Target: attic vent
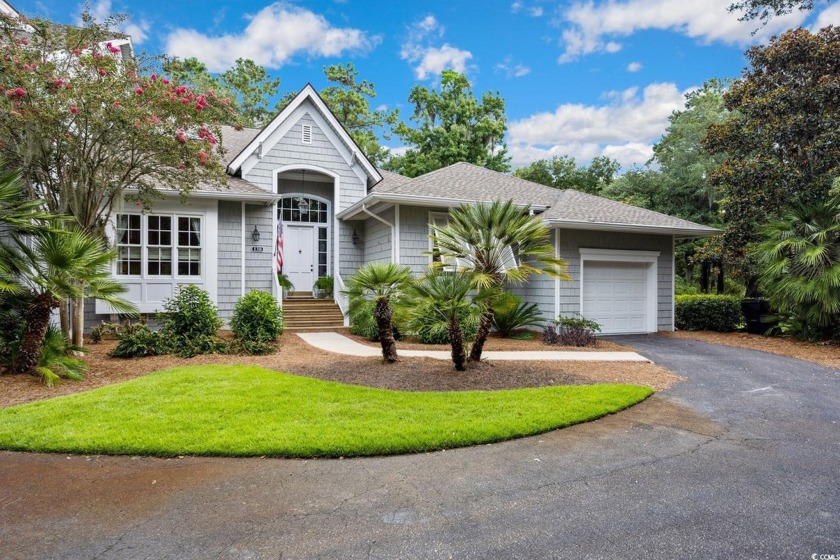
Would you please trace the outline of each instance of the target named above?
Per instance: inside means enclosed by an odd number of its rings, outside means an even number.
[[[312,126],[304,124],[302,127],[302,143],[307,144],[312,144]]]
[[[130,61],[133,57],[132,49],[130,45],[126,43],[127,44],[120,45],[121,56],[123,60]]]

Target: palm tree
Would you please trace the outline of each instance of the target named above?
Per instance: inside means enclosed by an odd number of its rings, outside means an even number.
[[[351,316],[361,308],[367,300],[375,301],[374,315],[379,333],[379,338],[382,349],[383,359],[388,363],[396,362],[398,358],[395,339],[393,333],[392,317],[394,300],[401,296],[412,279],[410,269],[391,263],[374,262],[363,265],[347,282],[347,290],[343,292],[349,297],[349,312]]]
[[[566,280],[571,279],[565,272],[567,262],[555,255],[554,247],[549,243],[549,229],[541,219],[530,214],[530,207],[519,208],[510,200],[465,206],[450,211],[450,223],[445,227],[432,226],[432,237],[442,260],[438,267],[454,263],[457,269],[471,271],[476,286],[481,289],[501,290],[505,283],[522,283],[533,274],[546,273]],[[493,322],[493,311],[489,306],[482,316],[476,339],[472,346],[469,358],[473,361],[479,361]]]
[[[456,371],[464,371],[466,358],[462,325],[462,319],[465,315],[468,320],[478,321],[487,307],[492,294],[490,290],[477,290],[471,273],[462,271],[448,271],[432,270],[419,281],[408,288],[405,300],[401,303],[410,309],[409,313],[421,313],[423,322],[438,321],[445,325],[448,331],[452,360]]]
[[[814,205],[797,205],[786,212],[780,220],[768,224],[763,232],[767,239],[757,247],[757,255],[760,266],[760,285],[774,308],[782,314],[791,316],[819,337],[830,336],[833,330],[840,327],[840,197]]]
[[[8,281],[14,277],[19,288],[30,292],[32,300],[27,311],[23,337],[10,369],[16,373],[38,374],[39,360],[52,313],[64,299],[87,297],[104,301],[117,311],[131,315],[138,313],[134,305],[119,296],[126,289],[110,277],[109,265],[116,253],[112,250],[107,250],[98,237],[82,231],[71,230],[67,231],[47,231],[32,240],[31,247],[22,242],[15,248],[7,246],[5,251],[12,256],[10,260],[13,276],[7,276]]]

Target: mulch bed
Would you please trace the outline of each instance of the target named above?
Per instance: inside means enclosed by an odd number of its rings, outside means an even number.
[[[418,391],[491,390],[568,384],[627,383],[646,385],[659,391],[683,379],[674,373],[649,363],[627,362],[566,362],[544,361],[484,363],[468,366],[467,372],[454,372],[451,362],[427,358],[402,358],[397,364],[385,364],[378,358],[360,358],[326,352],[314,348],[295,335],[287,333],[280,337],[278,353],[266,356],[203,355],[188,359],[166,356],[131,359],[110,358],[106,355],[116,344],[115,340],[89,346],[91,353],[84,357],[91,367],[82,382],[67,381],[54,388],[48,388],[32,376],[0,375],[0,407],[79,392],[141,376],[160,369],[191,365],[214,364],[237,364],[256,365],[283,372],[352,384],[398,390]],[[485,349],[507,349],[498,342],[491,339]],[[564,349],[560,347],[547,347],[536,341],[540,349]],[[623,349],[617,345],[603,347]]]
[[[566,351],[599,352],[607,351],[611,352],[628,351],[635,351],[634,349],[609,341],[598,339],[595,347],[571,347],[547,345],[542,342],[542,333],[530,331],[516,331],[520,332],[528,332],[534,336],[530,340],[520,340],[513,338],[503,338],[491,332],[483,350],[498,351]],[[397,341],[397,348],[411,350],[440,350],[449,351],[451,347],[447,344],[437,345],[422,343],[413,338],[409,337]],[[378,343],[370,341],[366,338],[348,333],[341,333],[362,344],[379,347]]]
[[[678,331],[659,334],[676,338],[688,339],[762,351],[779,355],[801,359],[840,370],[840,345],[833,343],[813,343],[790,338],[774,337],[744,333],[722,333],[707,331]]]

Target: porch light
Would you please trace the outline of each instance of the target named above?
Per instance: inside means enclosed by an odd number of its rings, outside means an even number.
[[[352,235],[352,242],[354,246],[358,244],[360,240],[360,238],[356,230],[354,228]]]
[[[308,214],[310,208],[310,204],[308,200],[302,197],[298,198],[298,208],[301,214]]]
[[[256,224],[251,235],[252,238],[255,243],[259,241],[260,240],[261,234],[258,229]]]

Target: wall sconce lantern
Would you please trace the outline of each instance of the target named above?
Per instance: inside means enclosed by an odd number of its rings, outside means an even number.
[[[258,229],[256,225],[255,225],[254,229],[251,235],[252,238],[255,243],[259,241],[261,236],[261,234]]]
[[[359,244],[360,238],[356,230],[354,228],[352,235],[352,242],[354,246]]]

